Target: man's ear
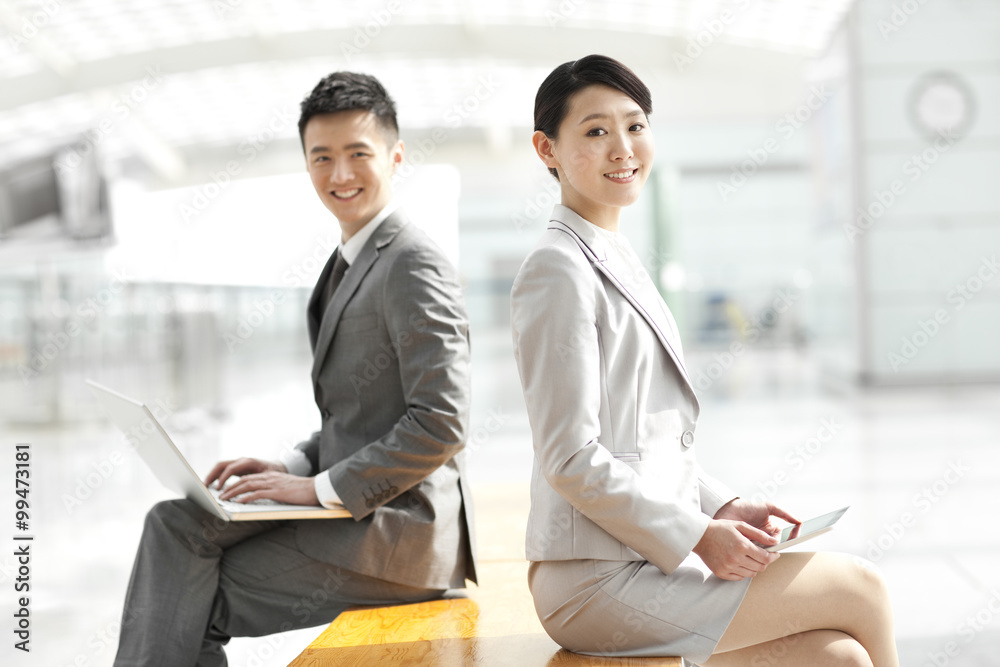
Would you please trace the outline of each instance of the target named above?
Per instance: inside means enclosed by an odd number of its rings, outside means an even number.
[[[395,146],[390,150],[390,157],[393,167],[393,172],[401,164],[405,150],[405,146],[403,140],[398,140]]]
[[[561,165],[554,153],[554,146],[555,140],[549,137],[543,132],[539,130],[533,133],[532,138],[532,142],[537,154],[544,164],[550,169],[554,168],[558,169]]]

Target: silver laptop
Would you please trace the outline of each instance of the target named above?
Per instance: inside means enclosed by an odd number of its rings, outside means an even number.
[[[345,509],[329,509],[318,506],[294,505],[270,501],[261,503],[242,503],[218,499],[218,490],[208,488],[194,471],[151,412],[143,403],[120,394],[91,380],[86,381],[112,420],[124,434],[142,433],[144,437],[131,439],[137,452],[164,486],[180,494],[214,515],[226,521],[305,519],[320,518],[346,518],[352,515]]]

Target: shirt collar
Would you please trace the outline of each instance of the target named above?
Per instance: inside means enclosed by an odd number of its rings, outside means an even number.
[[[579,236],[595,255],[599,261],[605,261],[607,256],[604,239],[598,234],[598,230],[605,231],[593,223],[585,219],[570,208],[560,204],[555,204],[550,219],[560,222],[570,228]]]
[[[347,261],[349,265],[354,263],[366,242],[387,217],[395,210],[397,206],[394,200],[391,200],[385,207],[346,242],[341,243],[340,248],[341,255]]]

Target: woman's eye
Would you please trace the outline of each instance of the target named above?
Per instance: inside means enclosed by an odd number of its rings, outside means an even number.
[[[605,134],[607,134],[606,131],[600,128],[594,128],[588,132],[588,136],[602,136]]]
[[[645,129],[644,125],[640,123],[637,123],[632,125],[629,129],[636,132]]]

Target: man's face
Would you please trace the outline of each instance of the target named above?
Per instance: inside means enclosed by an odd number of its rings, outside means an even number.
[[[316,116],[308,121],[303,136],[307,168],[316,191],[326,208],[331,211],[340,223],[345,241],[351,237],[387,205],[392,196],[391,178],[403,155],[403,144],[398,140],[390,146],[374,115],[367,110],[352,110]]]

